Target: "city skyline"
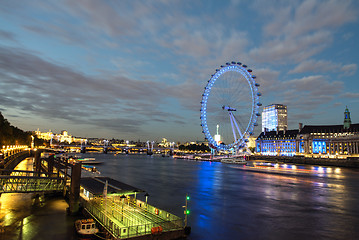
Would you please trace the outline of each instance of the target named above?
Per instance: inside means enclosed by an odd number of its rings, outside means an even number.
[[[200,124],[200,102],[204,86],[217,67],[231,61],[241,61],[250,67],[260,83],[261,101],[264,107],[276,103],[288,106],[288,129],[297,129],[299,121],[305,125],[326,124],[342,124],[344,109],[348,106],[353,124],[359,122],[359,88],[357,67],[359,62],[358,31],[359,2],[353,1],[257,1],[253,2],[233,1],[224,2],[212,1],[145,1],[4,1],[0,7],[0,111],[14,125],[26,131],[51,130],[58,132],[65,129],[78,137],[98,137],[137,140],[160,140],[163,136],[171,141],[204,140]],[[256,134],[261,131],[260,118]]]

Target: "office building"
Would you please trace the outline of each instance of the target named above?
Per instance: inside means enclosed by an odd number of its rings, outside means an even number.
[[[278,104],[274,104],[264,107],[262,114],[262,132],[279,131],[283,131],[287,129],[288,128],[287,113],[287,107],[286,105]]]

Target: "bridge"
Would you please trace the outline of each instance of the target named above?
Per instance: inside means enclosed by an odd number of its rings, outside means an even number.
[[[109,152],[124,153],[130,154],[131,153],[168,153],[172,152],[173,154],[174,148],[172,147],[155,147],[133,146],[129,146],[99,145],[71,144],[67,145],[63,144],[53,144],[52,146],[57,149],[62,149],[66,151],[75,152],[82,152],[82,153],[95,151],[97,152],[101,152],[105,153]]]
[[[42,192],[46,192],[63,191],[65,187],[66,182],[64,177],[57,176],[52,172],[27,171],[21,170],[13,170],[17,164],[18,164],[25,158],[30,156],[30,149],[26,146],[4,146],[1,151],[0,158],[0,194],[5,193],[19,193]]]

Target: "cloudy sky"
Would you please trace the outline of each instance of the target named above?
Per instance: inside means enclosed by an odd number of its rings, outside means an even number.
[[[264,106],[275,103],[287,104],[289,129],[298,128],[298,121],[307,124],[342,124],[344,108],[347,104],[354,124],[359,122],[359,76],[358,72],[359,56],[359,2],[354,0],[296,1],[213,1],[207,0],[155,1],[119,0],[107,1],[88,0],[48,1],[20,1],[2,0],[0,6],[0,111],[12,124],[25,130],[60,131],[65,129],[75,136],[116,138],[134,140],[160,140],[163,136],[172,141],[203,140],[200,124],[200,102],[204,87],[216,68],[229,61],[239,61],[247,64],[257,77],[262,94],[261,101]],[[260,123],[256,131],[261,129]]]

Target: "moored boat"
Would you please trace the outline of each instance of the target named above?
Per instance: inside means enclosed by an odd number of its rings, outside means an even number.
[[[247,162],[244,158],[240,157],[227,157],[229,158],[225,158],[221,159],[221,162],[224,163],[229,163],[240,164],[244,165],[248,163]]]
[[[91,239],[95,234],[99,232],[99,230],[96,226],[94,219],[80,219],[75,221],[75,226],[77,234],[82,238]]]

